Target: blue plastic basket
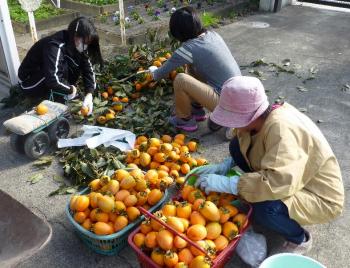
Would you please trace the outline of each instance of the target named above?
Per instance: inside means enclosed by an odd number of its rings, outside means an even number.
[[[91,249],[97,253],[105,255],[115,255],[128,244],[128,236],[144,219],[143,215],[138,219],[133,222],[129,223],[125,228],[118,232],[110,235],[97,235],[85,229],[75,221],[72,215],[69,204],[71,202],[68,202],[65,209],[68,218],[70,222],[73,226],[75,231],[82,241]],[[167,198],[168,194],[167,188],[162,198],[158,203],[149,209],[150,212],[153,212],[159,209],[163,204]],[[79,193],[79,195],[88,194],[90,191],[89,187],[85,189]]]

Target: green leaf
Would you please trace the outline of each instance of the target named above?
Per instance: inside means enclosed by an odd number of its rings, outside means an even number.
[[[33,163],[34,166],[39,166],[37,167],[46,166],[50,166],[53,160],[53,157],[51,157],[45,156],[47,157],[42,157],[35,161]]]
[[[85,162],[80,162],[80,167],[83,173],[90,177],[90,178],[94,178],[95,176],[92,170],[88,165],[89,164],[83,163]]]
[[[64,182],[64,178],[58,175],[53,175],[53,180],[59,183],[60,183]]]
[[[36,174],[30,177],[27,181],[31,183],[32,184],[34,184],[38,182],[42,179],[43,179],[44,176],[43,175],[39,173],[40,174]]]

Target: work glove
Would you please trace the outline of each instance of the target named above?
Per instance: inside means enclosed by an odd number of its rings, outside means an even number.
[[[230,158],[227,158],[222,162],[218,164],[209,165],[205,165],[194,169],[189,173],[189,175],[193,174],[200,175],[207,174],[211,174],[226,175],[229,170],[234,166],[234,162],[232,157],[228,157]]]
[[[195,186],[200,188],[206,192],[207,195],[211,192],[216,192],[227,193],[237,195],[238,192],[237,187],[240,177],[238,176],[227,177],[225,176],[214,174],[205,174],[200,176],[197,180],[195,184]]]
[[[150,66],[148,69],[151,74],[153,75],[153,73],[159,68],[155,66]]]
[[[87,107],[88,109],[88,115],[91,115],[93,110],[93,102],[92,95],[93,94],[89,93],[85,96],[82,107]]]
[[[75,98],[77,94],[77,90],[75,86],[73,85],[71,85],[72,93],[67,95],[66,98],[66,100],[71,100]]]

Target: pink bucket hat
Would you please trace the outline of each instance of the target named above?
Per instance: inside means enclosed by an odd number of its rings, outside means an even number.
[[[256,119],[268,108],[269,104],[264,88],[260,80],[254,77],[242,76],[237,76],[229,79],[224,83],[218,105],[210,116],[210,119],[215,123],[226,127],[235,128],[239,128],[247,126]]]

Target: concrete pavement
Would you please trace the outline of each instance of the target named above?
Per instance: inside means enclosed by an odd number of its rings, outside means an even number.
[[[266,62],[280,64],[285,59],[289,59],[297,74],[277,73],[268,67],[254,68],[255,71],[260,71],[271,101],[279,97],[299,108],[303,108],[314,121],[320,121],[319,125],[335,152],[341,167],[347,198],[350,190],[350,157],[348,151],[350,143],[350,91],[342,86],[350,83],[350,52],[349,48],[350,14],[296,6],[290,6],[278,13],[258,14],[216,30],[226,41],[238,63],[243,66],[263,57]],[[58,188],[51,176],[63,173],[57,162],[44,171],[45,179],[31,186],[26,180],[36,172],[27,158],[12,151],[9,144],[9,138],[1,125],[0,148],[0,188],[16,198],[38,215],[47,219],[53,228],[52,238],[48,245],[40,252],[19,264],[18,267],[139,267],[135,255],[128,246],[117,256],[107,257],[91,252],[75,235],[64,213],[64,209],[68,196],[47,197],[48,193]],[[346,198],[343,215],[331,223],[307,227],[313,233],[314,247],[308,255],[329,267],[349,267],[350,251],[349,239],[350,201]],[[220,161],[228,155],[228,144],[223,138],[223,131],[219,133],[201,138],[205,156],[212,162]],[[283,240],[279,237],[273,234],[267,234],[269,252],[277,250]],[[247,267],[236,255],[225,267]],[[0,123],[11,116],[12,110],[3,110],[0,115]],[[204,122],[196,135],[199,137],[207,131]],[[249,75],[253,68],[245,68],[242,73]],[[301,82],[311,76],[313,71],[316,79]],[[301,86],[308,91],[301,90],[296,87]]]

